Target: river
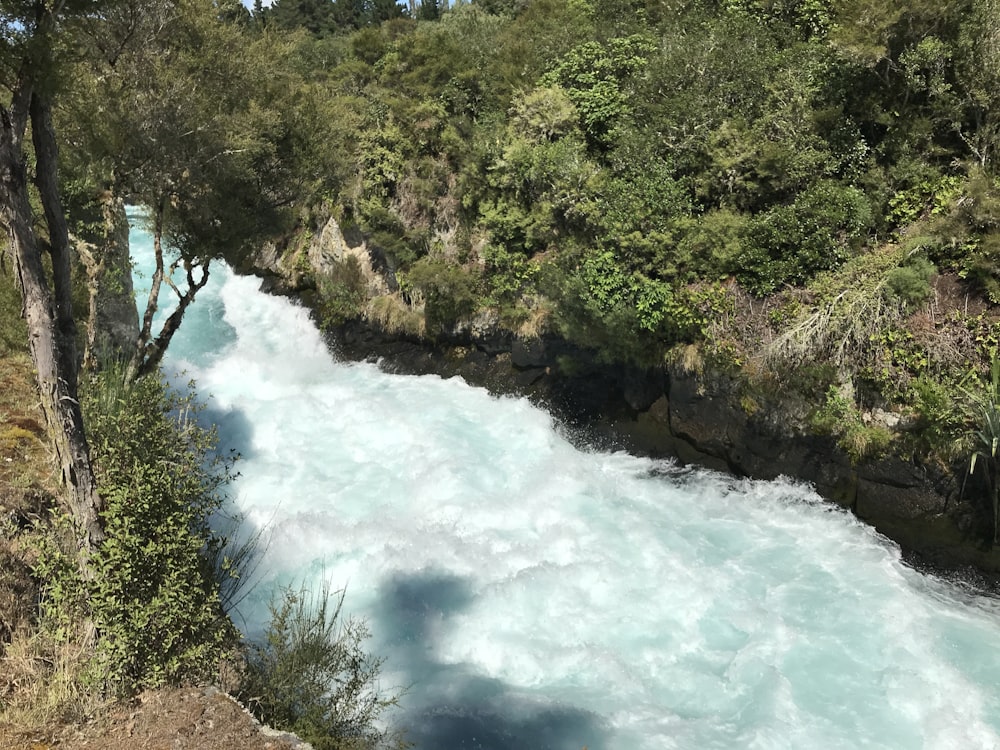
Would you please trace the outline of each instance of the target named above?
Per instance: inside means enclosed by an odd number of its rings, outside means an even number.
[[[194,379],[224,444],[243,454],[232,501],[269,539],[256,588],[239,606],[246,632],[259,633],[271,594],[283,585],[347,587],[346,608],[370,623],[372,650],[385,657],[382,685],[408,687],[393,718],[422,750],[578,750],[923,748],[963,750],[1000,747],[1000,607],[998,601],[907,568],[894,545],[798,483],[746,481],[619,453],[603,453],[575,448],[550,416],[521,399],[494,397],[457,379],[394,375],[332,357],[302,307],[259,292],[259,282],[219,266],[188,315],[164,365],[175,379]],[[134,228],[132,242],[138,270],[149,265],[149,236]]]

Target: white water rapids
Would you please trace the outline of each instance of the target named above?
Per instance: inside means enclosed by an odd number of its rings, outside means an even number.
[[[898,550],[847,514],[822,503],[808,488],[793,483],[741,481],[626,455],[578,451],[563,437],[551,418],[521,399],[495,398],[456,379],[389,375],[368,364],[343,364],[330,355],[304,309],[258,292],[259,282],[218,266],[182,325],[164,368],[194,379],[225,444],[243,453],[232,499],[251,521],[271,528],[259,586],[241,607],[249,633],[259,629],[272,591],[284,584],[348,586],[346,608],[370,622],[373,650],[386,658],[382,684],[409,686],[394,717],[421,750],[483,749],[640,750],[906,748],[953,749],[1000,748],[1000,607],[995,601],[915,572],[901,563]],[[132,242],[138,268],[148,267],[149,237],[134,228]]]

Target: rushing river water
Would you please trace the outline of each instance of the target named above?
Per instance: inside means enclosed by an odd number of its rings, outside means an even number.
[[[917,573],[902,564],[896,548],[845,513],[823,504],[808,488],[789,482],[749,482],[630,456],[582,451],[569,444],[551,418],[521,399],[495,398],[456,379],[389,375],[369,364],[346,364],[330,356],[304,309],[258,292],[259,282],[219,267],[191,310],[169,354],[165,368],[195,379],[225,442],[243,454],[233,500],[255,525],[268,525],[270,540],[257,589],[241,606],[248,631],[259,630],[270,594],[280,585],[304,581],[316,589],[324,579],[348,590],[346,607],[370,622],[373,650],[386,657],[382,684],[409,686],[394,718],[422,750],[482,749],[631,750],[916,748],[961,750],[1000,747],[1000,608],[995,601]],[[149,237],[133,230],[133,251],[140,269],[148,263]]]

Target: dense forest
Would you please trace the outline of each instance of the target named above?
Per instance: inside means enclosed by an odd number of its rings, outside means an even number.
[[[66,204],[82,233],[96,196],[111,194],[149,207],[156,232],[188,268],[187,302],[215,256],[237,263],[266,237],[303,242],[332,215],[346,231],[361,230],[384,255],[396,289],[385,299],[368,300],[350,263],[316,280],[328,323],[363,315],[432,338],[484,310],[524,337],[551,329],[607,360],[654,367],[680,345],[695,344],[716,363],[802,376],[823,392],[832,385],[829,407],[845,425],[859,409],[890,406],[939,427],[950,401],[976,377],[987,380],[999,337],[990,311],[1000,299],[1000,212],[992,157],[999,138],[995,100],[1000,90],[1000,32],[992,3],[728,2],[653,3],[557,2],[404,5],[320,0],[283,0],[251,11],[234,2],[158,4],[159,17],[137,1],[118,4],[102,23],[80,20],[89,51],[66,50],[54,105]],[[175,325],[160,340],[144,324],[132,366],[137,373],[154,369]]]
[[[34,567],[50,594],[96,628],[98,661],[88,677],[114,694],[189,676],[223,651],[232,634],[217,618],[219,590],[203,554],[221,549],[206,524],[223,474],[201,473],[211,437],[163,422],[179,405],[152,380],[172,337],[218,258],[238,265],[267,241],[294,252],[331,218],[378,250],[393,285],[374,300],[352,259],[309,281],[326,325],[364,318],[408,336],[434,340],[480,316],[524,339],[555,333],[609,363],[652,369],[677,356],[741,374],[748,383],[819,393],[809,428],[834,434],[856,461],[889,450],[945,465],[979,457],[996,480],[1000,416],[1000,196],[995,159],[1000,140],[1000,8],[995,0],[495,0],[398,4],[389,0],[281,0],[248,8],[234,0],[0,0],[0,76],[5,87],[0,144],[0,218],[11,234],[0,267],[15,270],[28,329],[5,337],[31,339],[33,361],[70,500],[72,553],[43,553]],[[155,290],[129,339],[102,350],[96,300],[120,287],[125,263],[112,247],[123,203],[144,207],[155,242],[157,266],[151,285],[172,289],[179,305],[157,331]],[[159,519],[194,535],[165,552],[162,576],[175,583],[187,564],[196,589],[129,589],[129,562],[149,541],[131,520],[136,461],[164,462],[184,465],[184,484],[149,491]],[[177,616],[178,650],[158,654],[136,639],[167,608]],[[293,599],[275,607],[279,626],[301,613]],[[65,611],[38,618],[65,639]],[[158,436],[152,443],[112,421],[117,416]],[[120,622],[120,604],[143,599],[136,619]],[[363,735],[378,698],[348,730]],[[193,464],[171,453],[178,441],[195,451]],[[892,422],[871,418],[884,410],[900,415]],[[1000,513],[993,481],[994,531]]]
[[[309,162],[326,164],[296,220],[301,241],[331,212],[345,228],[359,227],[384,252],[399,289],[383,299],[366,300],[351,264],[317,281],[329,322],[361,315],[430,339],[485,311],[521,337],[552,330],[609,361],[651,368],[695,344],[699,357],[754,378],[827,394],[812,417],[813,429],[833,431],[856,459],[889,450],[948,460],[974,421],[990,420],[972,394],[989,392],[999,336],[993,307],[1000,301],[1000,212],[993,159],[998,140],[996,101],[1000,80],[1000,17],[992,2],[925,3],[805,2],[490,2],[413,8],[393,19],[375,6],[284,0],[241,17],[247,34],[274,39],[280,30],[294,31],[303,96],[314,96],[320,139]],[[881,407],[903,413],[909,429],[898,431],[865,417]]]

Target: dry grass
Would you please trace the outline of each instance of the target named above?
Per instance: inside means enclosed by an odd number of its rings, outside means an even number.
[[[787,364],[797,365],[807,362],[825,361],[839,369],[844,368],[849,361],[872,349],[872,343],[882,331],[900,326],[905,316],[902,304],[897,300],[890,301],[884,293],[887,271],[897,267],[902,259],[901,249],[889,246],[880,251],[855,258],[842,269],[818,276],[811,286],[812,303],[803,307],[803,312],[761,351],[762,359],[776,370]]]
[[[78,632],[58,639],[30,627],[22,627],[16,632],[5,650],[0,671],[0,724],[25,728],[40,727],[56,724],[73,724],[88,720],[107,707],[95,691],[88,689],[84,674],[90,663],[92,634],[83,628]]]
[[[527,316],[519,325],[516,333],[519,338],[528,340],[537,339],[547,330],[551,317],[552,312],[550,307],[545,301],[528,307]]]
[[[33,370],[27,355],[0,356],[0,511],[8,516],[38,513],[40,502],[54,495],[58,490],[58,481],[35,386]]]
[[[39,401],[33,367],[27,352],[27,332],[20,318],[20,302],[11,277],[0,273],[0,724],[34,726],[77,714],[87,703],[79,688],[81,648],[70,639],[60,644],[44,640],[35,628],[39,588],[32,574],[36,548],[28,538],[32,528],[41,528],[59,488],[58,477]]]
[[[365,311],[365,317],[370,321],[378,325],[391,335],[401,334],[416,337],[422,337],[426,334],[425,320],[422,309],[416,309],[407,304],[398,293],[377,296],[370,300]]]
[[[20,297],[11,274],[0,272],[0,512],[17,513],[24,509],[26,499],[42,494],[52,494],[58,486],[48,443],[33,369],[27,349],[27,329],[21,317]]]

